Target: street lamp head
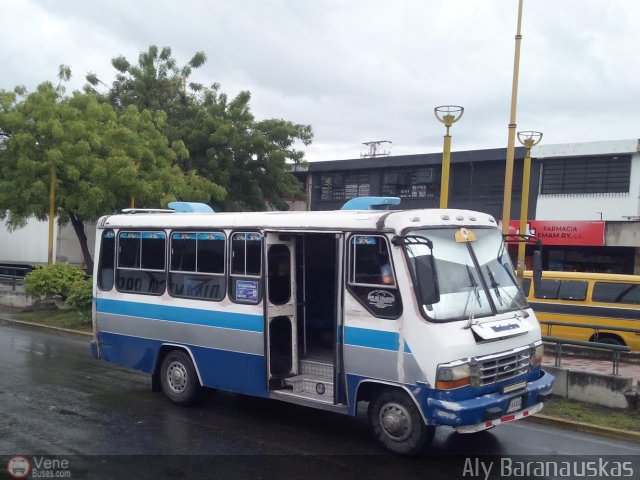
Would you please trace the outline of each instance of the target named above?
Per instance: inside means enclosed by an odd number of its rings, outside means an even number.
[[[442,106],[434,107],[434,111],[436,118],[448,128],[452,126],[452,124],[459,120],[463,114],[464,110],[463,106],[451,105],[446,105]]]
[[[517,137],[519,142],[524,146],[529,149],[538,144],[541,140],[543,135],[542,132],[534,131],[521,131],[517,133]]]

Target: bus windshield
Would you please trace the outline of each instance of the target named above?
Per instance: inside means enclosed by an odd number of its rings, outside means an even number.
[[[524,308],[526,301],[518,285],[508,253],[505,248],[501,232],[496,229],[473,229],[476,241],[459,243],[455,241],[455,233],[457,229],[450,228],[415,230],[411,234],[425,237],[433,242],[433,251],[440,297],[439,303],[422,306],[423,314],[432,320],[443,321],[466,319],[472,317],[483,317]],[[406,249],[410,264],[414,267],[420,261],[420,257],[431,254],[430,249],[423,245],[406,245]],[[425,286],[416,285],[418,297]]]

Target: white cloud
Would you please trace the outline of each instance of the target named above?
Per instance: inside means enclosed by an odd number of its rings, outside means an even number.
[[[180,2],[142,0],[101,2],[38,0],[16,0],[3,6],[4,27],[0,33],[0,88],[9,89],[20,83],[32,87],[45,79],[54,80],[59,63],[69,64],[73,70],[72,89],[81,87],[85,73],[92,71],[108,82],[115,75],[109,60],[120,53],[133,60],[150,45],[170,46],[179,62],[185,62],[197,51],[206,51],[209,60],[193,77],[206,84],[218,82],[230,96],[246,88],[252,92],[252,109],[258,118],[275,117],[312,125],[317,136],[306,154],[311,161],[360,156],[363,140],[392,139],[395,154],[439,151],[444,128],[433,117],[433,106],[450,103],[465,105],[465,117],[452,129],[454,150],[505,147],[510,102],[517,2],[500,0],[430,0],[297,1],[291,0],[184,0]],[[631,1],[604,2],[597,0],[525,0],[517,127],[544,131],[544,142],[553,143],[639,137],[638,107],[640,66],[636,60],[640,39],[640,5]]]

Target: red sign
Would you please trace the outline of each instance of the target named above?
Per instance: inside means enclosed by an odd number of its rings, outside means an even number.
[[[542,245],[562,245],[591,246],[604,246],[604,235],[605,221],[565,221],[543,220],[530,220],[527,224],[527,234],[533,235],[542,241]],[[514,234],[519,233],[519,220],[510,220],[509,233]]]

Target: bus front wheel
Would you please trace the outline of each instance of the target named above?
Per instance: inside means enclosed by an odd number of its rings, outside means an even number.
[[[417,407],[413,401],[405,392],[398,390],[384,390],[369,403],[368,417],[373,433],[381,444],[395,453],[409,455],[419,454],[434,439],[435,427],[426,425]]]
[[[161,367],[160,377],[162,389],[171,402],[183,406],[188,406],[197,402],[201,396],[202,388],[199,383],[196,371],[189,355],[181,350],[171,350],[164,358]]]

